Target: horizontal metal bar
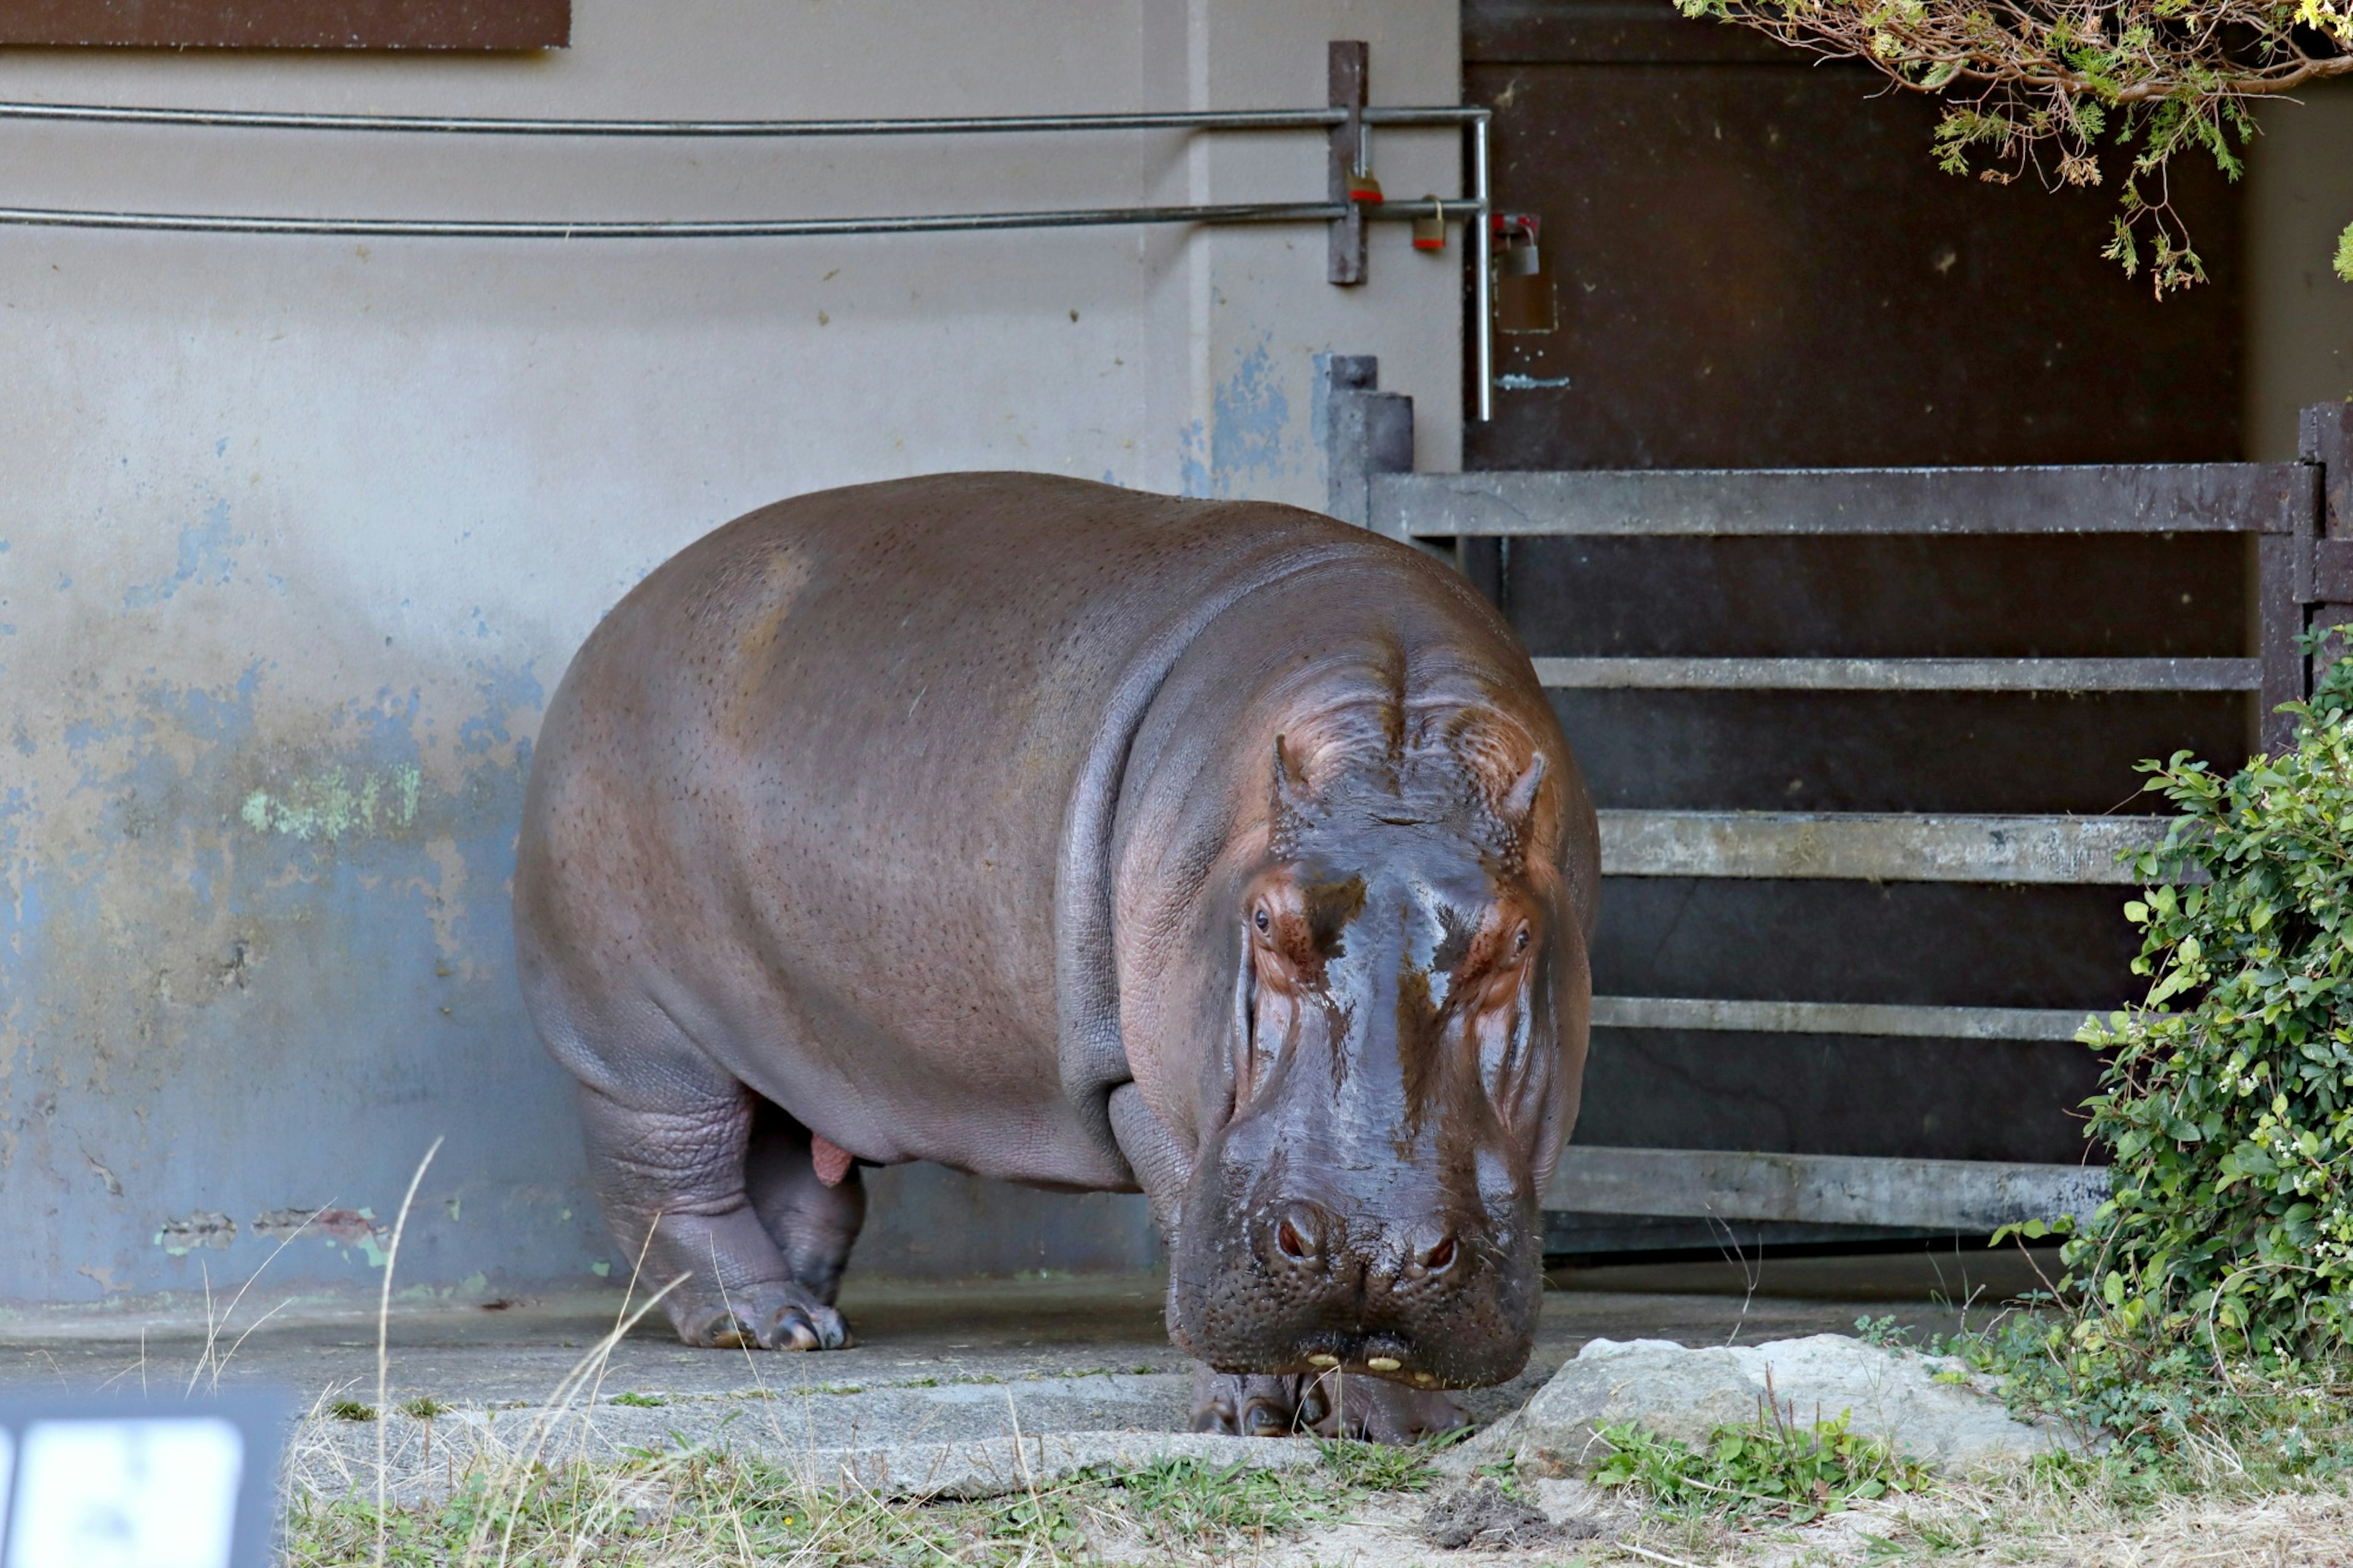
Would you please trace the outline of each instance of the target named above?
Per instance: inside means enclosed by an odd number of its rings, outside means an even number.
[[[0,101],[0,120],[87,122],[318,132],[647,138],[779,138],[1097,132],[1182,129],[1243,131],[1325,130],[1345,121],[1346,110],[1332,108],[1251,110],[1197,110],[1092,114],[874,119],[772,120],[613,120],[332,113]],[[1363,110],[1366,123],[1405,127],[1464,125],[1487,119],[1490,110],[1475,106],[1388,106]]]
[[[2160,841],[2169,819],[2142,816],[1935,816],[1892,814],[1799,814],[1620,810],[1599,811],[1602,869],[1609,876],[1791,879],[2130,885],[2138,880],[2119,857]]]
[[[1609,1028],[1838,1035],[1890,1037],[2022,1041],[2072,1041],[2092,1010],[2045,1009],[1599,995],[1592,998],[1592,1026]]]
[[[1392,537],[1957,534],[2213,531],[2274,533],[2311,531],[2314,491],[2309,468],[2295,463],[1854,469],[1612,470],[1380,475],[1371,480],[1371,527]]]
[[[2109,1194],[2108,1172],[2097,1166],[1572,1146],[1565,1148],[1542,1199],[1546,1210],[1763,1221],[1911,1226],[1982,1234],[2028,1219],[2087,1218]]]
[[[1568,689],[1788,689],[1904,691],[2239,691],[2260,688],[2260,661],[2248,658],[1537,658],[1533,663],[1546,687]]]
[[[1330,222],[1345,214],[1346,204],[1317,202],[1234,204],[868,218],[701,220],[483,220],[329,218],[97,212],[57,209],[0,208],[0,225],[86,229],[301,236],[522,239],[610,239],[735,238],[988,231],[1139,225]],[[1474,201],[1389,201],[1366,212],[1367,218],[1398,220],[1435,216],[1466,223],[1477,222],[1483,208]]]

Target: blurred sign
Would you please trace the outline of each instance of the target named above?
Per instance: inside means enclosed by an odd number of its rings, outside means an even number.
[[[243,1394],[212,1399],[165,1400],[117,1397],[0,1399],[0,1568],[264,1568],[273,1542],[277,1473],[290,1405],[275,1396]]]

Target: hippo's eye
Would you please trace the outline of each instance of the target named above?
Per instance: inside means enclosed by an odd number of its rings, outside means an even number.
[[[1514,951],[1515,954],[1524,953],[1527,948],[1531,940],[1529,929],[1524,922],[1516,931],[1514,941]]]
[[[1256,930],[1262,934],[1268,931],[1271,924],[1269,915],[1262,907],[1254,911],[1253,920]]]

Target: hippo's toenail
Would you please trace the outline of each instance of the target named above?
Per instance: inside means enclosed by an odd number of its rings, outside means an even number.
[[[1366,1364],[1369,1369],[1377,1372],[1390,1372],[1398,1370],[1401,1364],[1397,1358],[1385,1356],[1376,1356],[1367,1359]]]
[[[1339,1357],[1326,1353],[1317,1353],[1308,1357],[1310,1363],[1318,1367],[1328,1368],[1339,1365]]]

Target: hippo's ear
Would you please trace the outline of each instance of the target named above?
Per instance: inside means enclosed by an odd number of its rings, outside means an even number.
[[[1501,805],[1500,815],[1515,831],[1524,830],[1546,769],[1546,757],[1540,750],[1533,752],[1529,764],[1508,792]]]
[[[1284,736],[1279,735],[1274,739],[1271,780],[1272,820],[1278,834],[1303,822],[1310,800],[1304,778],[1295,771],[1285,748]]]

